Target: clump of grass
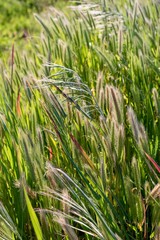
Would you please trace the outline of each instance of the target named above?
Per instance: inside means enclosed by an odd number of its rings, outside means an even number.
[[[0,85],[1,89],[0,102],[0,153],[1,157],[0,166],[1,175],[0,180],[1,219],[0,230],[3,239],[29,239],[33,238],[40,239],[155,239],[159,236],[160,217],[159,212],[160,203],[159,198],[159,143],[160,139],[159,128],[159,112],[160,100],[158,91],[159,83],[159,30],[158,26],[159,12],[159,5],[155,2],[147,4],[127,0],[122,2],[110,1],[93,4],[86,2],[70,8],[71,16],[51,8],[45,20],[36,14],[36,18],[40,23],[43,30],[36,44],[32,46],[32,51],[21,54],[12,52],[11,66],[1,66]]]

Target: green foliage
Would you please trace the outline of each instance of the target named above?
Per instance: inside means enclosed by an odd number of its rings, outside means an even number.
[[[23,40],[23,45],[26,41],[25,38],[31,33],[35,32],[39,29],[38,28],[35,24],[35,27],[31,26],[31,22],[35,21],[34,20],[33,15],[33,9],[29,8],[26,4],[19,1],[13,1],[8,0],[4,1],[0,1],[0,29],[1,33],[0,40],[0,57],[8,56],[8,53],[10,49],[10,45],[16,40],[19,44]]]
[[[1,65],[0,86],[1,90],[0,101],[0,134],[1,138],[0,147],[0,187],[0,238],[5,239],[85,239],[89,240],[94,239],[158,239],[160,228],[160,184],[159,179],[160,167],[160,107],[159,84],[159,46],[160,30],[159,26],[160,6],[155,2],[134,1],[130,0],[120,1],[113,0],[96,3],[90,3],[84,2],[70,7],[69,11],[65,14],[55,9],[51,9],[35,17],[42,27],[42,33],[37,39],[31,42],[30,51],[23,51],[16,53],[12,47],[12,57],[9,66]]]
[[[8,56],[10,49],[10,45],[14,44],[13,43],[13,42],[17,42],[17,48],[21,49],[24,45],[28,48],[27,40],[29,41],[30,37],[34,34],[34,35],[39,33],[40,31],[39,25],[37,24],[36,23],[33,16],[34,12],[41,12],[48,8],[50,6],[58,5],[55,0],[17,0],[11,1],[13,0],[8,0],[4,1],[0,0],[0,30],[1,34],[0,39],[0,57],[4,58]],[[59,6],[63,5],[63,1],[60,1]],[[31,24],[34,22],[36,24]]]

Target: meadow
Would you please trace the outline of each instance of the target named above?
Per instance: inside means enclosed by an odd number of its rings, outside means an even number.
[[[135,240],[160,239],[160,98],[159,94],[160,80],[160,5],[158,1],[150,0],[143,1],[139,0],[99,0],[93,1],[70,2],[64,11],[53,7],[39,9],[35,8],[28,13],[30,17],[29,23],[30,35],[14,44],[9,41],[6,46],[10,46],[10,56],[1,54],[0,75],[0,191],[0,239],[7,240],[26,240],[31,239],[44,240],[113,240]]]

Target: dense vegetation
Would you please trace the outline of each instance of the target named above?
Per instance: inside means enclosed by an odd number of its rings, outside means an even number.
[[[53,8],[39,15],[35,14],[35,18],[41,26],[42,31],[37,38],[30,39],[30,47],[28,51],[23,48],[16,52],[13,45],[9,65],[1,64],[0,85],[0,158],[0,239],[39,239],[69,239],[73,240],[80,239],[90,240],[97,239],[134,239],[159,239],[160,233],[160,126],[160,98],[159,94],[160,80],[160,5],[155,1],[109,0],[91,3],[85,1],[68,9],[65,14]]]
[[[44,11],[50,7],[51,6],[62,7],[65,2],[65,6],[67,2],[62,1],[62,0],[57,2],[56,0],[38,0],[40,1],[34,0],[4,0],[6,1],[0,0],[0,33],[1,31],[0,38],[0,57],[2,58],[6,58],[9,54],[10,49],[13,42],[16,42],[18,47],[20,49],[24,47],[24,43],[26,48],[29,48],[29,45],[27,43],[26,38],[32,38],[40,32],[40,28],[38,24],[35,23],[34,17],[34,13],[40,13]]]

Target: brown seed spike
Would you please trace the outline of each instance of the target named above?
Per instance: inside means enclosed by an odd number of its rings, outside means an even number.
[[[20,117],[21,113],[20,101],[21,97],[20,93],[20,89],[18,89],[18,94],[16,104],[16,108],[17,116]]]

